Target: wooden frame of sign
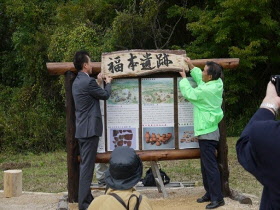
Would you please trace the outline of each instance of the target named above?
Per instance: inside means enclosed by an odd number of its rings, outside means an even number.
[[[79,174],[79,162],[78,157],[79,149],[77,141],[75,138],[75,112],[74,103],[72,95],[72,84],[76,76],[76,70],[71,62],[66,62],[62,63],[47,63],[47,68],[50,75],[65,75],[66,103],[66,135],[67,155],[68,177],[68,198],[69,202],[77,202],[78,196]],[[167,160],[190,159],[200,158],[199,149],[178,149],[178,139],[176,139],[175,149],[161,150],[139,150],[137,153],[143,161],[156,161]],[[227,153],[228,155],[228,149],[226,141],[226,130],[225,121],[224,119],[219,123],[220,135],[220,142],[218,150],[218,159],[222,182],[223,193],[226,197],[232,194],[229,188],[228,178],[229,177]],[[172,69],[163,67],[152,71],[147,71],[143,74],[139,73],[132,74],[130,72],[124,77],[159,78],[171,78],[175,81],[178,76],[177,72],[182,70],[182,66],[186,68],[183,64],[176,67]],[[224,58],[220,59],[201,59],[193,60],[193,65],[203,68],[207,60],[208,61],[213,61],[218,63],[225,68],[230,69],[236,68],[239,64],[239,58]],[[180,63],[185,55],[185,51],[156,50],[156,51],[149,50],[149,52],[160,53],[172,53]],[[109,161],[111,151],[103,153],[97,154],[96,162],[104,163]],[[101,70],[101,63],[96,62],[92,64],[93,74],[98,74]],[[178,111],[177,106],[174,105],[174,127],[178,126]],[[177,84],[174,82],[174,101],[177,105]],[[139,50],[134,51],[121,51],[124,55],[124,53],[128,54],[133,52],[144,53],[148,51]],[[142,125],[142,114],[140,110],[140,120],[139,125]],[[178,138],[178,129],[175,129],[175,138]],[[141,131],[138,139],[142,138]],[[120,78],[120,75],[116,75],[115,78]],[[116,53],[110,53],[113,55],[117,55],[117,51]],[[105,118],[105,127],[106,125],[106,116]],[[108,52],[107,56],[111,54]],[[224,102],[222,106],[224,108]],[[141,91],[140,94],[140,99],[141,97]]]

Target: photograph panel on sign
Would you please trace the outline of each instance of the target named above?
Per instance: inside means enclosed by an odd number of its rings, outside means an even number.
[[[173,84],[173,79],[171,78],[145,78],[143,79],[142,80],[142,103],[145,104],[172,104],[174,103]]]
[[[127,146],[133,148],[134,150],[138,150],[139,148],[138,132],[138,128],[134,127],[121,127],[123,128],[115,127],[110,127],[108,131],[108,151],[112,151],[117,147],[123,146]]]
[[[139,88],[138,79],[114,79],[112,83],[112,92],[110,97],[107,102],[108,104],[117,105],[121,105],[138,104],[139,102]]]
[[[199,148],[198,139],[198,138],[194,136],[194,130],[193,126],[181,126],[183,127],[179,127],[179,149],[192,148]]]
[[[155,150],[170,149],[174,149],[175,147],[174,127],[143,127],[142,150]]]

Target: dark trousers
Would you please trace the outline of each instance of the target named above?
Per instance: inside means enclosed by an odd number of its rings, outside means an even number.
[[[93,174],[94,170],[97,151],[99,138],[98,136],[94,136],[89,138],[78,139],[80,151],[80,155],[81,159],[80,166],[79,188],[78,196],[79,208],[81,210],[87,209],[90,204],[94,198],[93,197],[91,193],[90,186],[93,178]]]
[[[201,166],[201,169],[204,187],[206,191],[205,197],[206,196],[212,200],[210,201],[220,201],[223,197],[221,190],[221,185],[220,172],[219,172],[217,159],[215,153],[218,145],[218,141],[210,140],[199,140]]]

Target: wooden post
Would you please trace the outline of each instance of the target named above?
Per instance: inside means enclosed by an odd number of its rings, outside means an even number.
[[[22,193],[22,170],[8,170],[4,171],[4,197],[8,197],[7,198],[20,196]]]
[[[218,149],[218,162],[221,178],[222,192],[225,197],[227,197],[230,195],[229,180],[228,160],[228,147],[226,139],[226,124],[225,117],[224,115],[224,117],[220,123],[219,122],[220,137]],[[224,99],[225,93],[223,93],[223,100],[222,107],[225,116],[225,99],[225,97]],[[224,79],[222,75],[222,79],[224,82]]]
[[[151,166],[152,172],[154,176],[155,181],[159,192],[162,193],[163,193],[163,197],[165,198],[169,197],[168,196],[166,189],[165,189],[163,181],[161,176],[160,173],[158,166],[158,163],[155,161],[151,161]]]
[[[72,84],[76,76],[77,75],[70,71],[65,72],[65,79],[66,101],[66,135],[67,157],[68,179],[68,202],[70,203],[74,203],[78,202],[78,198],[79,178],[79,163],[78,159],[79,149],[78,142],[75,138],[75,109],[74,102],[72,94]]]

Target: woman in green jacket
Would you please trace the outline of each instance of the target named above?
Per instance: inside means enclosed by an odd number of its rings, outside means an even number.
[[[215,155],[220,135],[218,127],[218,123],[223,119],[223,112],[221,108],[222,103],[223,83],[221,79],[222,67],[218,64],[214,62],[207,62],[202,72],[200,68],[194,66],[189,57],[184,60],[188,65],[190,70],[190,74],[197,84],[197,88],[193,88],[187,79],[185,71],[181,72],[180,73],[183,79],[179,83],[180,90],[182,94],[194,107],[194,130],[195,136],[197,136],[199,140],[200,151],[201,155],[201,168],[204,187],[207,193],[196,201],[200,203],[212,201],[206,207],[206,209],[213,209],[225,204],[221,190],[221,183],[217,160]]]

